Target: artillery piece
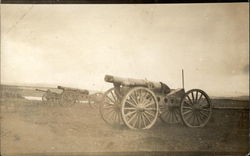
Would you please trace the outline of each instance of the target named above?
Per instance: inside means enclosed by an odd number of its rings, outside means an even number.
[[[45,104],[49,104],[51,105],[55,104],[59,104],[62,106],[71,106],[78,102],[79,104],[81,100],[82,101],[87,101],[91,108],[98,108],[98,103],[102,102],[103,94],[100,92],[95,93],[91,94],[90,95],[88,90],[74,88],[59,86],[56,88],[63,91],[60,93],[52,92],[48,89],[47,91],[38,89],[35,90],[37,91],[44,92],[44,95],[42,96],[42,100]]]
[[[56,88],[63,90],[63,92],[61,94],[61,105],[65,106],[69,106],[75,104],[76,102],[80,102],[82,100],[87,100],[90,107],[95,109],[98,108],[98,102],[99,104],[102,99],[103,95],[101,92],[93,93],[94,94],[90,94],[88,90],[79,89],[66,87],[59,86]]]
[[[88,99],[89,91],[87,90],[83,90],[74,88],[59,86],[57,88],[63,91],[62,93],[61,93],[60,104],[64,106],[69,106],[73,105],[77,102],[78,102],[82,99]]]
[[[155,123],[158,117],[165,123],[179,123],[182,121],[186,126],[191,127],[202,127],[206,125],[209,120],[211,116],[212,110],[212,105],[209,96],[203,91],[199,89],[193,89],[185,92],[184,88],[175,89],[171,89],[165,84],[161,82],[154,82],[141,79],[136,79],[124,78],[107,75],[104,78],[106,82],[113,83],[114,87],[106,91],[104,95],[104,101],[100,107],[100,113],[103,119],[106,123],[110,125],[115,126],[125,125],[131,129],[148,129],[152,127]],[[184,87],[184,80],[183,85]]]
[[[42,100],[45,104],[52,105],[55,103],[58,103],[60,99],[60,94],[50,91],[50,89],[46,90],[36,89],[36,91],[43,92],[44,92],[43,97],[42,95]]]

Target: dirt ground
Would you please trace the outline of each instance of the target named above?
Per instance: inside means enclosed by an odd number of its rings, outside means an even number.
[[[164,123],[159,119],[155,125],[150,130],[130,130],[124,126],[119,128],[111,127],[104,122],[100,116],[98,109],[92,109],[87,104],[79,103],[71,107],[63,107],[57,106],[51,107],[45,105],[39,101],[31,101],[24,99],[1,99],[1,154],[14,154],[18,155],[22,153],[43,153],[98,152],[105,152],[162,151],[200,151],[223,152],[238,152],[247,153],[249,150],[249,132],[248,128],[249,124],[249,110],[224,110],[214,109],[212,117],[206,127],[202,128],[188,128],[181,124],[169,125]]]

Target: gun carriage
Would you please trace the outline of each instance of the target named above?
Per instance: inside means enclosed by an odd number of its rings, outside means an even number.
[[[48,89],[47,91],[38,89],[35,90],[37,91],[44,92],[44,94],[42,97],[42,101],[47,104],[51,105],[55,104],[59,104],[62,106],[71,106],[78,102],[79,104],[81,100],[82,101],[87,101],[91,108],[98,108],[98,102],[99,104],[101,100],[102,101],[103,94],[100,92],[89,94],[89,91],[87,90],[73,88],[60,86],[57,86],[57,90],[58,89],[63,91],[60,93],[53,92]]]
[[[79,101],[83,99],[88,99],[89,91],[87,90],[78,89],[74,88],[60,86],[56,87],[64,92],[61,93],[61,97],[60,101],[61,105],[65,106],[69,106],[73,105],[77,102],[81,102]]]
[[[148,129],[152,127],[155,123],[158,117],[165,123],[169,123],[171,124],[183,122],[186,126],[191,127],[202,127],[206,125],[209,120],[211,116],[212,110],[212,105],[209,96],[203,91],[199,89],[193,89],[185,92],[184,88],[175,89],[171,89],[165,84],[161,82],[156,82],[139,79],[124,78],[107,75],[104,78],[106,82],[113,83],[114,87],[106,91],[103,98],[104,102],[100,106],[100,113],[103,119],[106,123],[110,125],[115,126],[125,125],[131,129]]]

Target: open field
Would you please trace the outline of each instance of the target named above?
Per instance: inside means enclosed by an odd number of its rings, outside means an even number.
[[[1,154],[6,155],[10,154],[17,155],[31,153],[93,153],[103,155],[103,152],[145,152],[149,151],[164,152],[208,151],[213,152],[246,153],[249,151],[249,111],[246,109],[214,109],[211,120],[205,128],[190,128],[186,127],[182,124],[168,125],[164,123],[159,119],[155,125],[149,130],[130,130],[124,126],[117,128],[111,127],[104,122],[100,116],[98,109],[94,109],[85,103],[78,103],[71,107],[53,106],[46,106],[41,101],[29,100],[22,98],[7,98],[1,97]],[[214,105],[223,107],[228,106],[233,107],[235,106],[244,108],[248,107],[249,101],[217,99],[213,101]]]
[[[175,125],[167,125],[158,120],[156,125],[149,130],[137,131],[130,130],[125,127],[117,128],[109,127],[100,117],[98,110],[94,110],[85,104],[79,104],[72,107],[49,107],[44,105],[39,101],[30,101],[23,99],[9,99],[7,100],[1,99],[2,122],[1,129],[1,149],[2,153],[16,153],[71,152],[109,152],[132,151],[199,151],[244,152],[248,152],[248,111],[236,110],[214,110],[214,113],[208,125],[204,128],[188,128],[181,124]]]

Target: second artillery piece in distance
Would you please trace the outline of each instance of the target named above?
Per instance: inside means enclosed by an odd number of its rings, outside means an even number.
[[[62,90],[60,101],[60,104],[64,106],[71,106],[75,104],[76,102],[80,102],[80,100],[88,100],[89,91],[87,90],[72,88],[68,87],[58,86],[57,88],[61,90]]]
[[[63,90],[63,92],[61,94],[61,105],[68,106],[73,105],[78,102],[79,104],[81,100],[82,101],[88,101],[88,103],[90,107],[95,109],[98,108],[98,102],[99,104],[102,99],[103,95],[101,92],[96,92],[92,94],[90,94],[88,90],[82,89],[73,88],[67,87],[59,86],[56,88]]]
[[[45,104],[50,105],[54,105],[59,104],[62,106],[72,106],[77,103],[79,103],[82,101],[87,101],[91,108],[97,108],[98,106],[99,99],[102,99],[102,93],[98,92],[90,95],[88,90],[74,88],[59,86],[56,87],[63,92],[60,93],[53,92],[48,89],[47,91],[38,89],[35,90],[44,92],[43,97],[42,95],[42,100]]]

